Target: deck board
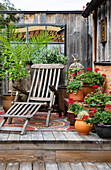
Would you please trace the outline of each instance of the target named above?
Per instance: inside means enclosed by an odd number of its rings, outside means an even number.
[[[42,132],[43,138],[45,141],[54,141],[55,139],[55,138],[52,132]]]
[[[53,134],[54,136],[56,141],[62,141],[60,140],[64,141],[68,141],[64,134],[62,133],[64,132],[54,131],[53,130]]]
[[[45,163],[43,162],[34,162],[33,165],[33,170],[45,170]]]
[[[47,163],[45,164],[46,170],[59,170],[58,167],[57,163]]]
[[[19,170],[19,163],[7,163],[6,170]]]
[[[59,170],[72,170],[71,166],[70,166],[69,162],[66,162],[62,163],[64,162],[59,162],[58,164]]]
[[[20,170],[32,170],[32,162],[22,162],[24,163],[20,163]]]
[[[71,168],[74,170],[84,170],[84,168],[81,162],[72,162],[74,163],[70,163]]]
[[[97,165],[91,162],[84,162],[83,165],[86,170],[97,170],[99,169],[95,166]]]

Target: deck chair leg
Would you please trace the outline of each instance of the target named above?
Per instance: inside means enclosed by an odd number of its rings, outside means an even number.
[[[22,136],[25,132],[25,130],[30,119],[26,119],[25,124],[24,122],[23,128],[21,132],[21,134]]]
[[[0,126],[0,130],[3,125],[4,127],[5,122],[6,124],[7,118],[4,118],[1,123]]]
[[[12,122],[12,119],[14,118],[9,118],[8,123],[9,124],[13,123]]]
[[[50,117],[51,113],[51,109],[47,111],[49,112],[48,113],[46,121],[46,127],[50,126],[49,125]]]

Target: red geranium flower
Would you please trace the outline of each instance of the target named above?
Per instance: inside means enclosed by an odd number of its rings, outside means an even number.
[[[94,111],[95,114],[97,112],[95,108]]]
[[[83,72],[86,73],[86,71]]]
[[[111,94],[111,91],[108,93]]]
[[[78,72],[79,75],[81,72]]]
[[[105,107],[111,107],[111,105],[110,104],[106,104]]]
[[[99,70],[99,68],[95,68],[95,72],[98,72]]]
[[[105,125],[101,124],[101,128],[102,127]]]
[[[82,120],[87,119],[88,119],[89,116],[88,115],[84,115],[82,119]]]
[[[105,73],[104,75],[103,73],[102,76],[106,77]]]
[[[73,104],[74,102],[72,98],[69,98],[68,104],[69,103]]]
[[[74,72],[72,76],[73,76],[74,78],[75,74]]]
[[[93,85],[93,88],[98,88],[100,86],[96,85]]]
[[[89,95],[86,96],[89,97]]]
[[[93,111],[92,110],[90,113],[93,117],[94,115]]]
[[[93,69],[89,67],[88,66],[87,70],[90,71]]]

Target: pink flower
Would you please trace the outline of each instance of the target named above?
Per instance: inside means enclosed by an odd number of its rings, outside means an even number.
[[[95,72],[98,72],[99,70],[99,68],[95,68]]]
[[[92,110],[90,113],[93,117],[94,115],[93,111]]]
[[[73,104],[74,102],[72,98],[69,98],[68,104],[69,103]]]
[[[102,127],[105,125],[101,124],[101,128]]]
[[[100,86],[96,85],[93,85],[92,89],[93,88],[98,88]]]
[[[89,116],[88,115],[84,115],[82,119],[82,120],[87,119],[88,119]]]
[[[74,72],[72,76],[73,76],[74,78],[75,74]]]
[[[103,73],[102,76],[106,77],[105,73],[104,75]]]
[[[93,69],[89,67],[88,66],[87,70],[90,71]]]

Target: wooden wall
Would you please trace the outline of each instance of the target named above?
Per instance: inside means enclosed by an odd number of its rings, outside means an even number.
[[[96,60],[97,62],[106,61],[110,61],[111,63],[111,0],[107,0],[105,3],[100,6],[97,10],[97,56]],[[106,27],[107,27],[106,32],[107,41],[105,43],[101,43],[101,34],[100,29],[101,31],[100,24],[101,20],[105,18],[107,18],[107,22]]]

